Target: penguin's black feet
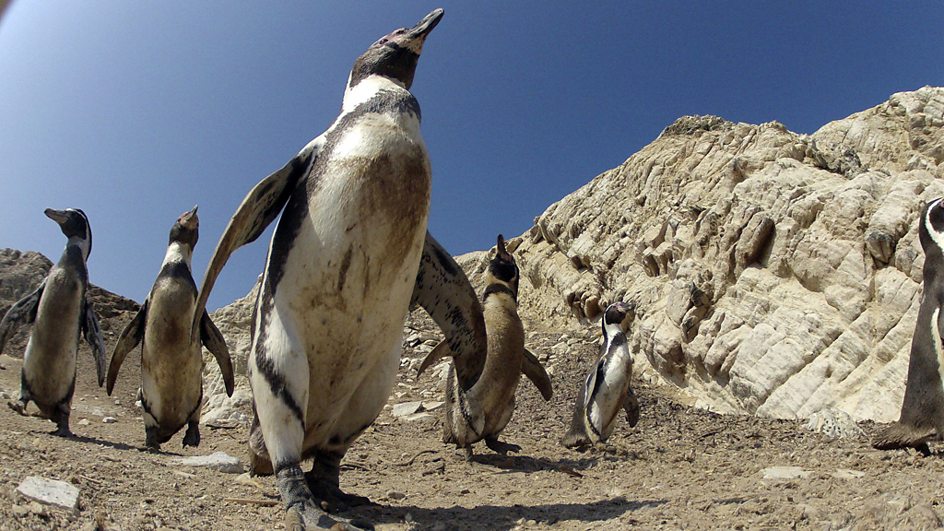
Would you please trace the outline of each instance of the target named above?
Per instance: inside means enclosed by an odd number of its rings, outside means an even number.
[[[343,456],[343,452],[331,451],[316,451],[313,456],[313,462],[312,469],[305,476],[306,482],[315,500],[319,502],[322,508],[329,512],[334,513],[354,507],[370,504],[370,500],[365,497],[344,493],[339,486],[340,462]]]
[[[8,401],[7,404],[10,408],[18,413],[23,416],[28,416],[26,409],[28,402],[21,399],[16,401]]]
[[[157,427],[145,426],[145,446],[146,450],[154,452],[160,451],[160,443],[158,442],[157,431]]]
[[[521,451],[521,447],[515,444],[502,442],[495,438],[486,438],[485,441],[487,447],[497,453],[505,456],[509,452],[517,453]]]
[[[185,447],[189,446],[194,447],[198,447],[201,439],[200,435],[198,422],[190,421],[188,423],[188,427],[183,440],[182,446]]]
[[[361,529],[366,529],[331,517],[317,505],[308,486],[306,476],[298,465],[294,465],[283,468],[276,473],[276,484],[286,508],[285,521],[286,528],[295,531],[301,531],[315,529],[324,529],[354,531]]]
[[[53,413],[50,419],[57,424],[57,429],[50,434],[66,438],[72,438],[73,435],[69,427],[70,414],[70,410],[68,406],[59,405],[57,409]]]

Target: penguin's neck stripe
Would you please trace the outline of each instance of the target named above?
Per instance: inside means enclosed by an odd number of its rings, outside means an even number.
[[[939,200],[927,208],[927,212],[925,214],[924,224],[932,240],[939,249],[944,253],[944,235],[943,235],[935,230],[930,218],[931,212],[940,200]]]

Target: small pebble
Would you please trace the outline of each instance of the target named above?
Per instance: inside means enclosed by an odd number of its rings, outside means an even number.
[[[407,496],[403,493],[398,491],[390,491],[386,493],[386,497],[389,499],[394,500],[400,500],[405,498]]]
[[[78,422],[79,425],[86,426],[90,425],[90,421],[88,419],[82,418],[84,419],[80,419]]]
[[[107,416],[102,419],[102,422],[107,424],[116,423],[117,421],[116,417]]]

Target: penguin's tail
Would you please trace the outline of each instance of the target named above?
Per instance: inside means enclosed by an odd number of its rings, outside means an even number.
[[[886,450],[906,448],[918,448],[926,446],[927,442],[935,439],[937,434],[935,429],[931,427],[922,428],[900,423],[901,422],[894,422],[883,429],[873,438],[872,445],[875,449]]]

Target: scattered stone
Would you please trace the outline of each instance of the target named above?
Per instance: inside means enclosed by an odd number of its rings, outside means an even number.
[[[78,502],[79,489],[67,482],[34,476],[29,476],[22,481],[16,489],[17,493],[27,498],[46,505],[50,505],[71,510],[76,510]]]
[[[391,500],[401,500],[405,498],[406,496],[407,495],[401,492],[391,490],[386,493],[386,497]]]
[[[223,452],[215,452],[209,455],[199,456],[193,456],[173,459],[173,463],[187,466],[208,468],[225,473],[232,473],[239,474],[243,473],[243,466],[238,458],[229,455]]]
[[[808,478],[813,473],[800,467],[792,466],[776,466],[766,468],[761,471],[764,480],[787,480]]]
[[[0,391],[0,399],[7,400],[11,399],[11,397],[8,393],[4,391]]]
[[[78,421],[78,424],[82,426],[86,426],[90,425],[90,421],[88,419],[84,418],[83,418]]]
[[[808,430],[828,436],[826,437],[844,439],[864,437],[864,432],[849,414],[844,411],[833,408],[828,408],[819,411],[811,415],[808,419],[806,426]]]
[[[104,423],[109,424],[116,423],[117,419],[111,416],[107,416],[102,419],[103,424]]]
[[[405,417],[420,412],[423,407],[422,401],[414,401],[412,402],[408,402],[397,404],[393,406],[392,415],[395,417]]]
[[[406,416],[400,418],[408,422],[412,422],[425,419],[430,419],[435,417],[427,412],[421,412]]]
[[[422,403],[422,406],[425,411],[434,411],[444,405],[444,401],[428,401]]]
[[[865,476],[865,472],[861,471],[854,470],[848,469],[838,469],[831,475],[838,479],[859,479]]]

